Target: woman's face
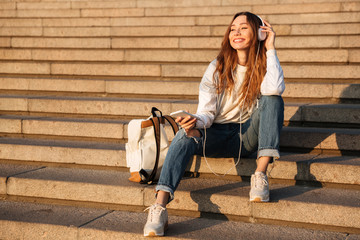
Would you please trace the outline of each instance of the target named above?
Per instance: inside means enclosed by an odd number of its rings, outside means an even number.
[[[253,32],[250,25],[249,24],[245,15],[240,15],[233,21],[229,35],[230,46],[231,45],[233,49],[238,50],[247,50],[249,49],[251,40],[253,36]]]

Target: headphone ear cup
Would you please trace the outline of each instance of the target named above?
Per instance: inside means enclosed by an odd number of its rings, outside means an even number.
[[[266,36],[266,32],[262,32],[262,28],[259,28],[258,31],[258,40],[260,41],[264,41],[265,40],[267,35]]]

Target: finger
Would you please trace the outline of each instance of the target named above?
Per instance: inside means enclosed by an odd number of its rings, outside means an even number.
[[[175,119],[176,124],[177,123],[180,123],[181,122],[183,118],[181,117],[179,117]]]
[[[191,120],[186,122],[181,125],[183,128],[191,125],[195,124],[196,120],[197,119],[193,119]]]
[[[265,23],[266,27],[267,26],[271,27],[270,23],[265,20],[262,21]]]
[[[181,119],[180,124],[184,124],[190,120],[191,119],[192,119],[189,115],[188,117],[182,118],[182,121]]]
[[[195,126],[195,124],[192,124],[190,125],[182,128],[185,129],[186,133],[187,132],[194,128]]]

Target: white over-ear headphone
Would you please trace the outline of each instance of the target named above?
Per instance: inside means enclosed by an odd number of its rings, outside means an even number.
[[[258,30],[258,39],[259,41],[263,41],[265,40],[267,35],[266,32],[262,32],[263,28],[262,30],[261,26],[265,26],[265,25],[261,17],[257,15],[256,15],[261,21],[261,25]]]

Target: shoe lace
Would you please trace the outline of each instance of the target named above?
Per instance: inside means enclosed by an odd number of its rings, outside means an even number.
[[[149,211],[149,214],[148,221],[153,222],[158,222],[160,218],[162,212],[166,209],[161,206],[157,204],[154,205],[152,205],[144,210],[144,212],[147,211]]]
[[[255,175],[254,187],[256,188],[263,189],[268,185],[268,181],[267,181],[265,176],[261,175]]]

